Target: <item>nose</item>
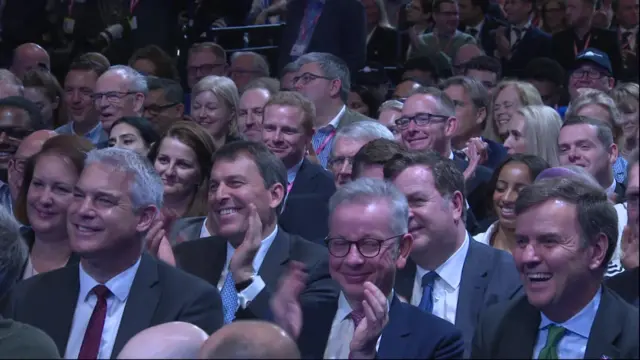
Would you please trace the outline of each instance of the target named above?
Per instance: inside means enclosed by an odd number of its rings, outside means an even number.
[[[45,187],[45,188],[41,193],[39,199],[38,199],[41,204],[45,205],[49,205],[51,204],[53,199],[51,190],[49,187]]]
[[[526,247],[522,250],[522,254],[521,258],[523,263],[529,267],[532,267],[540,263],[540,259],[537,253],[536,248],[533,244],[530,243],[526,245]]]
[[[352,166],[351,162],[347,159],[340,165],[339,172],[339,174],[346,175],[350,175],[352,170]]]
[[[502,200],[505,203],[511,204],[515,202],[517,198],[516,190],[515,192],[514,189],[510,189],[510,188],[503,193]]]
[[[283,140],[283,136],[282,132],[278,129],[278,131],[277,129],[274,136],[274,140],[278,142],[282,142]]]
[[[202,107],[196,111],[194,115],[198,117],[199,118],[206,118],[206,111],[204,107]]]
[[[570,149],[569,152],[568,157],[570,162],[573,163],[579,160],[580,158],[580,156],[575,149]]]
[[[346,262],[351,265],[359,265],[363,263],[364,261],[363,257],[360,253],[357,247],[356,243],[351,243],[351,245],[345,259]]]
[[[219,184],[216,190],[215,191],[215,199],[217,202],[221,202],[221,200],[223,200],[229,197],[228,195],[228,191],[227,187],[223,184]]]
[[[176,166],[174,162],[170,163],[166,170],[167,175],[174,176],[176,173]]]
[[[90,197],[84,197],[83,199],[79,201],[80,203],[76,211],[75,211],[79,216],[86,217],[92,217],[93,211],[92,207],[91,206],[91,201]],[[69,207],[72,211],[73,207],[73,206]]]
[[[71,95],[71,101],[74,103],[80,103],[82,99],[81,99],[79,91],[75,90],[77,91],[73,91]]]

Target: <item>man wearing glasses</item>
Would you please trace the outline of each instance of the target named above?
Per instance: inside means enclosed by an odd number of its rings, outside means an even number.
[[[184,92],[180,84],[175,80],[160,78],[153,76],[147,76],[147,80],[149,92],[145,98],[144,105],[144,117],[150,121],[158,133],[162,134],[164,129],[166,129],[173,123],[183,119],[185,107],[183,103]]]
[[[393,290],[396,270],[404,267],[412,247],[413,237],[408,232],[409,208],[406,198],[390,183],[378,179],[362,178],[341,187],[331,199],[329,205],[329,235],[326,240],[329,253],[329,265],[332,278],[340,285],[341,291],[339,297],[331,302],[302,305],[298,299],[300,293],[305,287],[304,283],[306,276],[300,263],[291,264],[271,302],[275,322],[285,329],[298,343],[303,358],[357,359],[392,358],[418,359],[435,358],[461,358],[463,350],[462,335],[451,324],[400,300]]]
[[[99,114],[99,118],[103,128],[108,134],[114,122],[124,116],[132,116],[141,117],[143,113],[144,101],[148,93],[147,81],[145,77],[130,67],[122,65],[116,65],[111,67],[97,79],[95,92],[91,96],[95,107]]]

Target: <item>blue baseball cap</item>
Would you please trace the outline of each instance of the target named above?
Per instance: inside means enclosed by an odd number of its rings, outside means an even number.
[[[587,48],[577,55],[575,62],[574,70],[578,67],[583,63],[589,63],[594,64],[603,69],[607,71],[609,75],[613,74],[611,63],[609,56],[605,53],[598,49],[592,48]]]

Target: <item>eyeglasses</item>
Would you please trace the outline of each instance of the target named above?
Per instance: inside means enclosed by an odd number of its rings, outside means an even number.
[[[146,106],[144,110],[148,112],[153,116],[155,116],[165,110],[175,106],[179,104],[178,102],[173,102],[175,103],[172,103],[161,105],[152,104],[148,106]]]
[[[449,119],[449,116],[432,114],[428,113],[419,113],[413,116],[407,116],[396,119],[395,123],[398,129],[402,130],[407,129],[412,121],[418,126],[426,126],[432,124],[438,123],[442,123]]]
[[[337,168],[343,167],[345,163],[348,163],[349,167],[353,165],[354,158],[353,157],[339,156],[340,157],[336,157],[329,159],[328,163],[328,167]]]
[[[571,77],[576,78],[584,78],[585,76],[589,79],[594,80],[600,79],[608,75],[605,74],[605,73],[598,71],[586,69],[579,69],[571,73]]]
[[[405,234],[397,235],[383,240],[371,238],[363,238],[353,242],[341,237],[327,237],[325,240],[329,253],[333,256],[339,258],[346,257],[350,251],[352,246],[355,245],[359,253],[366,258],[371,258],[375,257],[380,253],[383,243],[390,240],[398,238]]]
[[[102,99],[104,97],[106,97],[107,101],[112,104],[118,104],[125,97],[132,94],[136,94],[138,92],[133,91],[123,92],[116,91],[112,91],[114,92],[97,93],[93,93],[91,96],[92,102],[96,103]]]
[[[188,74],[193,75],[197,75],[198,73],[205,74],[210,74],[216,69],[220,67],[225,66],[225,63],[215,63],[213,64],[205,64],[197,66],[188,66],[187,69]]]
[[[306,85],[315,80],[318,79],[333,80],[333,78],[328,77],[314,74],[306,72],[299,76],[297,76],[292,79],[294,85],[301,81],[303,85]]]

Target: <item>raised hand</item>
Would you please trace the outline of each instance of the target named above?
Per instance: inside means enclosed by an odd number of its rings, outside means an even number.
[[[163,213],[159,213],[158,217],[154,221],[145,236],[144,241],[148,253],[173,266],[176,266],[175,258],[170,244],[166,236],[165,226],[168,220],[168,219]]]
[[[388,312],[389,307],[387,297],[372,283],[368,281],[364,283],[364,298],[362,305],[365,317],[360,322],[354,332],[354,335],[350,344],[350,358],[363,359],[371,359],[375,358],[376,352],[376,344],[389,319]]]
[[[621,262],[624,268],[628,270],[638,267],[640,265],[640,261],[639,240],[638,235],[631,227],[627,225],[624,229],[621,240]]]
[[[306,285],[307,277],[303,264],[292,260],[286,273],[280,279],[277,291],[272,296],[270,302],[270,307],[274,317],[274,321],[290,335],[294,339],[298,338],[302,328],[303,318],[299,298]]]
[[[254,204],[250,204],[249,209],[250,213],[248,221],[248,227],[246,231],[245,236],[242,242],[235,251],[230,261],[229,269],[236,284],[250,279],[254,274],[253,261],[260,247],[262,240],[262,224],[256,208]]]

